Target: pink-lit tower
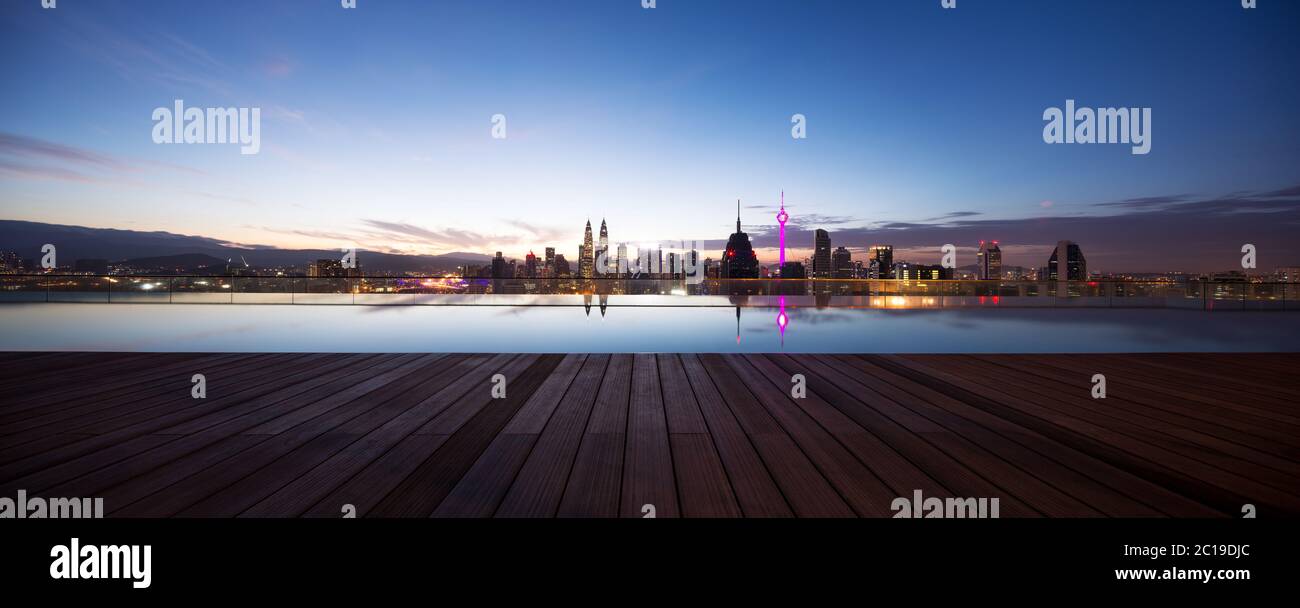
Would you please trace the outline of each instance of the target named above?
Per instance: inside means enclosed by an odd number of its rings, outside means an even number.
[[[780,209],[776,217],[780,227],[779,234],[779,261],[778,270],[783,270],[785,263],[785,227],[789,217],[784,208],[784,193],[782,189]],[[784,334],[789,321],[785,311],[785,299],[782,295],[779,300],[780,304],[780,309],[777,318],[777,323],[781,338],[782,346],[784,339]]]
[[[780,227],[779,232],[779,246],[780,244],[778,271],[785,265],[785,227],[789,217],[784,208],[784,193],[782,189],[781,194],[781,202],[780,209],[776,217]]]

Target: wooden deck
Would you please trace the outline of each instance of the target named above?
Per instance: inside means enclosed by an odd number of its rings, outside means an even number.
[[[850,356],[846,355],[208,354],[0,353],[0,496],[102,497],[109,517],[339,516],[347,503],[361,516],[641,517],[643,505],[653,505],[657,517],[889,517],[895,497],[998,497],[1002,517],[1240,517],[1243,504],[1255,504],[1259,517],[1300,516],[1300,354]],[[1094,373],[1106,374],[1108,398],[1090,398]],[[191,398],[191,375],[206,375],[207,398]],[[792,374],[806,377],[807,397],[791,398]],[[506,377],[506,398],[493,399],[493,375]]]

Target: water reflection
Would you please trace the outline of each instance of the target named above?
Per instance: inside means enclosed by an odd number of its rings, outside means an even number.
[[[1300,333],[1300,314],[1123,309],[951,309],[915,310],[820,308],[781,297],[765,308],[747,296],[732,296],[719,306],[618,306],[603,296],[576,297],[569,306],[349,306],[22,304],[5,305],[0,350],[79,350],[237,352],[789,352],[793,353],[1130,352],[1295,352],[1294,336]]]

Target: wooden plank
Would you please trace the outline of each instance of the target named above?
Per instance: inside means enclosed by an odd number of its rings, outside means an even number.
[[[625,437],[632,375],[632,357],[628,355],[612,355],[578,450],[557,515],[563,517],[617,517],[620,513],[621,488]]]
[[[344,505],[352,505],[357,517],[367,516],[379,502],[392,493],[397,486],[435,453],[447,441],[447,436],[429,435],[407,435],[394,447],[372,462],[345,483],[315,504],[304,516],[309,517],[341,517]]]
[[[654,354],[638,354],[634,356],[625,453],[623,463],[623,480],[621,486],[621,513],[623,517],[642,518],[646,505],[651,505],[657,517],[667,518],[680,516],[676,490],[672,456],[657,364]]]
[[[371,462],[384,458],[389,449],[394,449],[417,427],[441,411],[454,400],[481,383],[474,371],[490,360],[488,355],[459,356],[439,362],[439,369],[416,387],[388,400],[384,405],[337,426],[337,432],[361,435],[357,442],[327,458],[323,458],[314,468],[300,475],[243,513],[244,516],[288,516],[302,514],[344,484],[358,484],[351,478],[370,468]],[[510,357],[501,357],[502,362]]]
[[[807,414],[821,425],[839,441],[888,486],[898,496],[911,496],[914,490],[920,489],[925,496],[955,497],[952,493],[901,454],[856,421],[823,399],[821,394],[825,387],[805,385],[806,395],[794,401]],[[783,369],[771,358],[759,354],[747,358],[775,389],[784,390],[793,385],[783,383],[783,379],[795,375]]]
[[[952,495],[966,497],[1000,497],[1001,513],[1013,517],[1034,517],[1042,514],[1016,497],[1006,495],[1005,491],[985,478],[972,464],[964,461],[961,451],[950,452],[949,434],[929,421],[915,416],[909,411],[836,369],[813,357],[781,355],[769,357],[790,373],[801,373],[824,399],[863,427],[879,437],[888,445],[946,488]]]
[[[360,382],[353,383],[351,376],[341,377],[318,388],[316,393],[307,393],[306,403],[328,408],[329,414],[279,435],[243,435],[266,438],[215,467],[196,466],[199,458],[189,457],[171,461],[168,473],[187,467],[192,473],[143,499],[126,505],[121,511],[122,515],[163,517],[181,514],[189,516],[234,516],[268,492],[272,492],[286,483],[275,475],[287,476],[356,440],[357,435],[328,432],[366,409],[382,403],[382,399],[370,401],[363,398],[392,385],[398,391],[404,385],[389,383],[419,381],[421,371],[439,356],[433,355],[411,355],[393,359],[389,365],[382,364],[370,369]],[[226,424],[224,429],[212,429],[180,439],[179,443],[206,445],[221,442],[231,442],[241,429],[276,415],[273,410],[256,417],[246,416]],[[262,480],[261,485],[250,482],[250,477]],[[310,449],[299,449],[310,443]]]
[[[675,476],[682,515],[688,517],[740,517],[742,513],[727,475],[679,357],[673,354],[658,354],[657,359]]]
[[[856,357],[837,357],[863,374],[879,380],[874,386],[888,394],[896,394],[887,384],[912,394],[948,414],[939,419],[952,421],[954,416],[970,422],[954,421],[974,441],[991,445],[1009,441],[1035,453],[1027,454],[1015,448],[1001,450],[1000,454],[1034,471],[1035,475],[1108,515],[1122,517],[1145,517],[1163,514],[1199,517],[1216,516],[1216,512],[1204,506],[1094,458],[1050,440],[1029,429],[997,417]],[[990,440],[982,430],[993,433],[1004,439]],[[982,429],[973,435],[968,429]]]
[[[1223,415],[1185,404],[1169,406],[1158,398],[1150,397],[1147,390],[1109,390],[1106,400],[1092,399],[1090,376],[1037,365],[1031,361],[1000,362],[971,357],[970,364],[1011,374],[1028,389],[1041,395],[1065,394],[1078,407],[1092,408],[1139,428],[1154,429],[1173,438],[1195,444],[1284,472],[1293,476],[1300,474],[1300,466],[1293,459],[1300,451],[1251,432],[1269,422],[1256,418],[1252,425],[1247,416],[1230,412]],[[1293,485],[1300,485],[1298,477]]]
[[[684,353],[680,358],[687,379],[698,404],[741,511],[745,517],[791,517],[794,513],[757,451],[732,413],[709,376],[698,356]]]
[[[586,355],[571,354],[566,356],[523,405],[454,487],[434,512],[434,516],[455,517],[488,517],[494,514],[532,450],[534,444],[585,362]]]
[[[1058,386],[1040,387],[1036,380],[1023,374],[1016,375],[1005,368],[982,363],[970,358],[946,362],[945,370],[989,387],[1016,384],[1023,397],[1049,409],[1068,414],[1078,411],[1090,411],[1090,422],[1231,473],[1246,475],[1283,491],[1300,486],[1300,477],[1267,467],[1272,466],[1287,468],[1290,464],[1275,457],[1205,435],[1185,430],[1178,434],[1171,434],[1171,424],[1134,412],[1140,408],[1089,397],[1087,389],[1065,390]],[[1243,457],[1252,457],[1255,462],[1246,461]]]
[[[1213,434],[1286,457],[1296,455],[1297,432],[1275,428],[1277,420],[1268,413],[1233,404],[1215,405],[1186,401],[1149,388],[1146,384],[1131,384],[1119,379],[1120,392],[1111,398],[1169,412],[1173,420],[1203,421],[1209,424],[1201,429],[1211,429]],[[1052,364],[1045,359],[1015,357],[975,357],[981,361],[1029,373],[1090,393],[1092,388],[1092,373],[1082,373],[1076,368],[1065,369]],[[1121,390],[1126,386],[1142,386],[1140,390]]]
[[[534,446],[501,502],[495,514],[499,517],[553,517],[557,512],[593,406],[596,400],[610,360],[610,355],[591,355],[587,359],[562,400],[541,432]],[[514,420],[504,432],[536,430],[535,424],[514,426]]]
[[[788,434],[825,478],[858,515],[866,517],[891,517],[890,505],[900,494],[890,488],[828,432],[798,406],[785,387],[774,385],[742,355],[727,355],[722,357],[749,388],[755,399]]]
[[[445,443],[370,512],[379,516],[430,516],[506,424],[561,361],[562,355],[521,355],[499,371],[510,379],[505,399],[493,399],[490,383],[469,393],[431,421],[425,428],[446,428],[452,431]],[[440,420],[458,421],[461,411],[474,411],[473,416],[462,423],[442,424]]]
[[[700,359],[710,378],[760,455],[795,514],[801,517],[849,517],[856,514],[778,423],[767,413],[723,359],[717,355],[702,355]]]
[[[240,403],[237,408],[225,404],[226,399],[213,399],[211,404],[191,405],[190,410],[207,411],[216,408],[211,414],[220,414],[232,421],[224,427],[218,426],[206,435],[178,435],[148,432],[177,420],[190,420],[195,414],[177,412],[156,418],[145,425],[106,435],[100,435],[71,446],[87,453],[55,461],[62,463],[35,467],[37,472],[13,483],[36,483],[41,478],[46,483],[65,482],[114,464],[117,469],[130,470],[136,463],[135,459],[152,460],[156,457],[145,453],[163,445],[180,453],[192,452],[225,438],[241,429],[240,422],[249,420],[258,410],[243,408],[248,403]],[[318,392],[299,399],[298,403],[310,403],[316,395],[323,395],[334,386],[318,387]],[[57,450],[44,453],[45,460],[55,460]],[[263,412],[274,412],[264,408],[277,403],[278,399],[269,399],[270,403],[264,403]],[[292,387],[297,386],[293,377],[281,379]],[[157,444],[153,438],[167,439],[165,444]],[[358,366],[356,373],[366,372],[365,366]],[[268,386],[264,390],[275,391],[277,386]],[[376,361],[382,361],[384,357],[367,357]],[[32,465],[30,461],[23,461],[18,464]],[[341,386],[346,386],[347,378],[343,378]],[[255,424],[257,418],[252,418],[250,424]]]
[[[1262,484],[1221,472],[1158,447],[1125,436],[1078,417],[1059,413],[1006,393],[1003,386],[998,388],[1001,394],[939,369],[898,356],[881,356],[870,359],[901,375],[927,377],[929,387],[1021,425],[1149,479],[1225,513],[1238,513],[1242,504],[1266,504],[1283,512],[1300,512],[1287,495]]]

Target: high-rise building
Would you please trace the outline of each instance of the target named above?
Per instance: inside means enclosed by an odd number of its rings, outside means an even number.
[[[572,271],[570,265],[566,259],[562,254],[556,254],[554,261],[554,273],[556,278],[568,278],[572,276]]]
[[[821,229],[817,229],[814,233],[814,242],[811,273],[813,278],[830,278],[832,275],[832,259],[831,242],[828,231]]]
[[[725,250],[722,257],[720,272],[720,278],[759,278],[758,261],[748,235],[742,231],[740,213],[740,201],[737,200],[737,212],[736,231],[730,236]]]
[[[594,249],[592,229],[589,219],[585,225],[583,244],[580,249],[579,272],[581,278],[592,278],[594,270]]]
[[[1087,280],[1087,268],[1086,261],[1079,245],[1067,240],[1059,241],[1048,262],[1048,280],[1059,280],[1082,281]],[[1060,258],[1064,258],[1063,263]]]
[[[547,278],[553,278],[555,275],[555,247],[546,247],[544,251],[544,258],[543,275]]]
[[[629,272],[628,267],[629,263],[627,258],[628,252],[626,243],[620,243],[617,248],[617,258],[614,271],[618,276],[622,277]]]
[[[538,275],[537,270],[537,257],[531,250],[526,257],[525,268],[525,277],[530,278],[537,278]]]
[[[506,262],[501,251],[497,251],[491,262],[492,274],[492,278],[496,279],[509,278],[513,278],[513,275],[507,275],[508,269]]]
[[[601,265],[597,270],[597,276],[607,275],[610,272],[609,245],[608,231],[605,219],[602,218],[599,233],[599,239],[597,247],[595,251],[595,263]]]
[[[849,279],[854,278],[854,269],[850,251],[841,245],[832,252],[832,273],[834,278],[839,279]]]
[[[977,254],[978,278],[982,280],[996,280],[1001,278],[1002,268],[1002,261],[1001,252],[997,241],[981,241],[979,251]]]
[[[870,248],[869,252],[869,270],[870,278],[875,279],[883,279],[894,278],[893,271],[894,266],[893,259],[893,249],[891,245],[875,245]]]

